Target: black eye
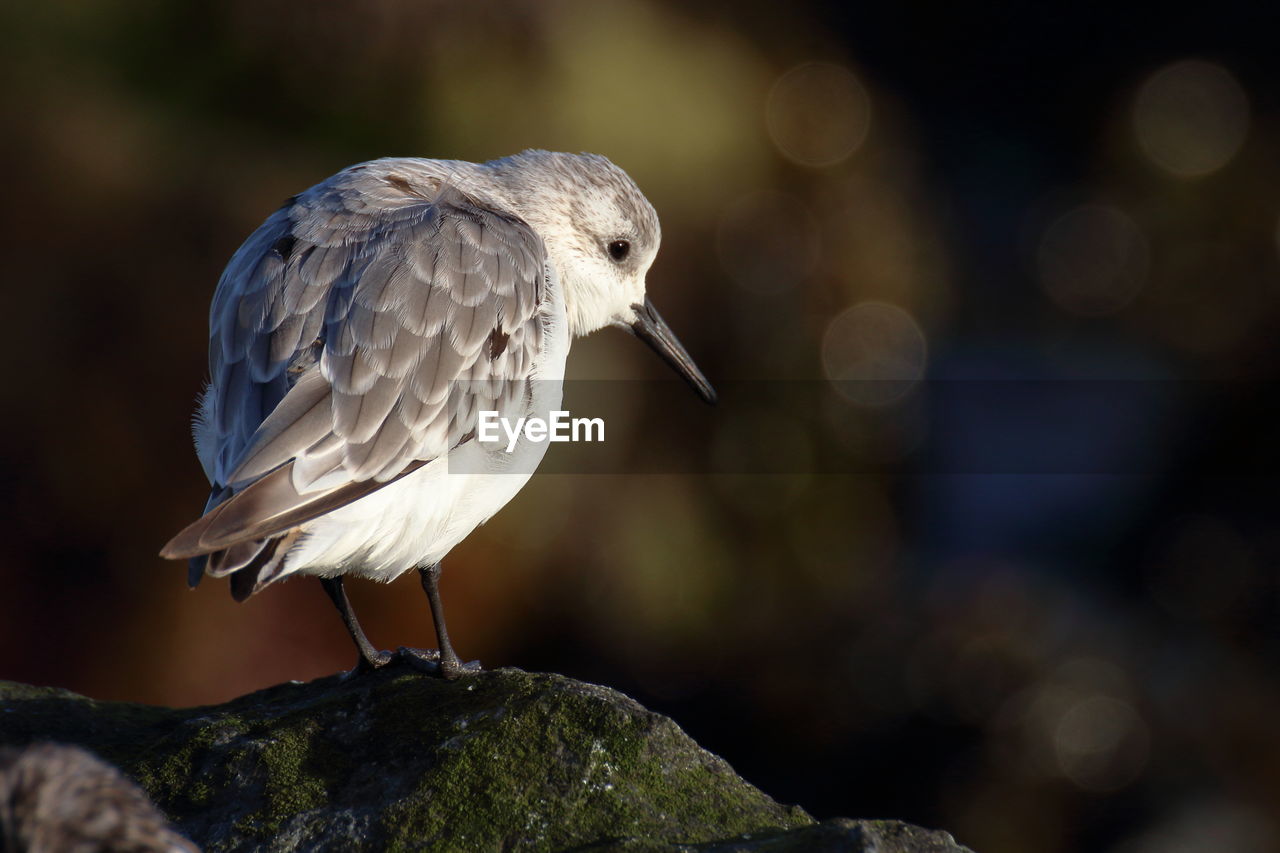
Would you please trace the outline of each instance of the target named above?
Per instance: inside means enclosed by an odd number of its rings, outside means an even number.
[[[627,257],[631,247],[629,242],[624,240],[616,240],[608,244],[607,250],[611,257],[615,261],[621,261]]]

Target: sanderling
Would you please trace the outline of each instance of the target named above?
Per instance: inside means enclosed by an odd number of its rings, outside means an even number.
[[[237,601],[288,575],[316,575],[335,604],[361,655],[356,669],[381,667],[396,656],[373,648],[356,620],[342,583],[348,573],[387,582],[416,567],[429,600],[440,649],[400,651],[449,678],[478,665],[461,663],[448,640],[437,585],[441,558],[513,498],[542,459],[547,444],[521,440],[511,452],[476,440],[477,411],[546,418],[558,408],[570,339],[610,325],[629,329],[673,366],[707,402],[715,402],[713,389],[646,296],[645,277],[661,242],[657,214],[626,173],[601,156],[529,151],[486,163],[393,157],[355,165],[289,200],[253,233],[231,259],[218,284],[210,312],[210,377],[195,423],[197,453],[213,489],[204,514],[163,547],[165,558],[191,558],[189,580],[193,587],[203,575],[228,576]]]

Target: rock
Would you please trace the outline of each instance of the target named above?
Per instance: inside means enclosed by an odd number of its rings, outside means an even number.
[[[372,675],[279,685],[217,706],[177,709],[94,701],[66,691],[0,682],[0,746],[50,741],[81,745],[114,764],[139,783],[182,833],[209,851],[236,850],[531,849],[755,851],[845,850],[884,853],[960,853],[950,836],[890,822],[827,821],[819,824],[799,808],[780,805],[739,777],[724,761],[698,747],[674,722],[611,690],[558,676],[502,669],[447,682],[393,666]]]

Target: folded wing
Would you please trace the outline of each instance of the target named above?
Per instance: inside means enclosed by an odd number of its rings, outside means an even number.
[[[478,409],[502,409],[527,393],[543,334],[541,311],[547,271],[544,244],[525,222],[468,197],[442,179],[414,174],[410,161],[387,160],[351,168],[293,200],[264,223],[232,258],[221,280],[211,309],[210,388],[197,426],[199,453],[215,491],[205,515],[171,540],[161,554],[173,558],[211,554],[210,574],[227,574],[261,557],[270,539],[365,495],[441,456],[473,434]]]

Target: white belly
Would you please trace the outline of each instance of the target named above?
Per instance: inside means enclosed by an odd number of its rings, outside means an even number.
[[[304,527],[305,534],[286,559],[286,572],[327,576],[354,574],[388,582],[410,568],[438,563],[453,547],[508,503],[525,484],[545,453],[546,444],[522,442],[510,456],[520,458],[511,465],[511,473],[502,473],[499,467],[509,454],[487,450],[472,441],[451,453],[448,459],[439,459],[364,498],[313,521]],[[449,473],[451,467],[474,471],[483,466],[498,473]]]

